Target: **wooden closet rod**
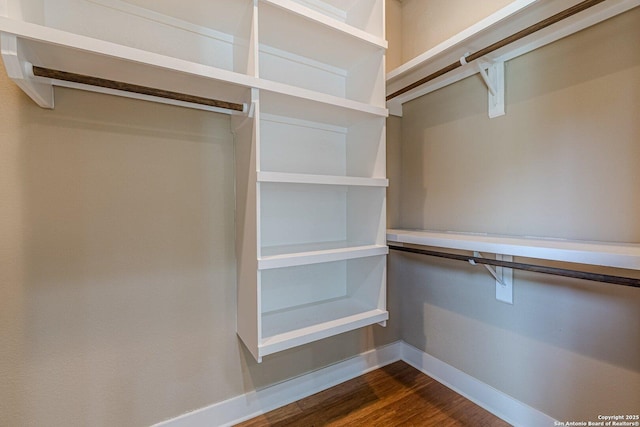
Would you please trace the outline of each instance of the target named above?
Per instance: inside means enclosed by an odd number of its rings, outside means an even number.
[[[213,99],[143,86],[110,80],[78,74],[35,66],[33,66],[33,73],[35,76],[48,78],[95,86],[152,96],[185,102],[208,106],[237,111],[244,111],[244,105],[240,104]]]
[[[398,251],[420,254],[430,256],[451,259],[468,262],[473,261],[476,263],[522,270],[567,277],[600,282],[633,287],[640,288],[640,279],[636,279],[627,277],[616,276],[552,267],[529,264],[510,261],[504,261],[480,257],[454,254],[444,252],[428,250],[410,247],[388,245],[390,249]]]
[[[587,9],[605,1],[606,0],[586,0],[539,22],[520,31],[474,53],[469,54],[465,58],[466,62],[471,62],[514,42],[556,23]],[[402,88],[386,97],[387,102],[392,99],[458,68],[462,66],[461,62],[457,61],[409,85]]]

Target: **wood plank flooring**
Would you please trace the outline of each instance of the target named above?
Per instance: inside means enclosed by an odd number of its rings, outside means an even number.
[[[482,408],[403,362],[397,362],[311,396],[237,425],[243,427],[273,427],[363,426],[417,426],[421,427],[444,426],[502,427],[510,425]]]

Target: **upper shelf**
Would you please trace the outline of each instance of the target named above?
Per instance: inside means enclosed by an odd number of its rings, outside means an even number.
[[[345,10],[329,5],[325,2],[308,0],[259,0],[262,4],[260,15],[262,19],[265,9],[270,16],[265,21],[268,26],[273,19],[279,20],[278,13],[271,9],[280,9],[283,14],[296,15],[310,25],[325,26],[333,35],[342,34],[347,43],[353,43],[347,39],[352,38],[354,42],[365,42],[376,48],[387,48],[387,42],[382,35],[383,22],[381,16],[375,13],[381,7],[375,7],[379,0],[369,0],[351,1],[352,5]],[[305,45],[309,43],[317,43],[318,40],[301,37],[288,37],[285,43],[289,43]],[[330,50],[336,53],[335,46],[321,46],[313,46],[322,50]],[[336,5],[348,6],[349,1],[336,2]],[[280,23],[288,25],[291,21],[279,19]],[[294,29],[305,31],[305,29],[298,26]],[[360,9],[354,7],[354,3],[360,4]],[[280,28],[282,33],[287,33]],[[304,48],[308,51],[312,48]]]
[[[343,28],[355,28],[380,39],[384,39],[384,13],[383,0],[262,0],[274,3],[280,3],[293,1],[302,5],[336,21],[343,23]],[[339,25],[331,24],[336,27],[341,28]]]
[[[459,62],[462,57],[479,51],[543,20],[579,4],[581,0],[516,0],[500,10],[388,73],[386,77],[388,96],[452,64]],[[640,0],[606,0],[585,10],[498,49],[482,58],[457,68],[407,92],[390,99],[387,104],[391,114],[402,116],[402,104],[479,72],[476,62],[491,63],[504,62],[548,44],[640,5]]]
[[[577,241],[556,239],[502,236],[496,235],[444,232],[389,229],[387,233],[387,242],[392,243],[404,243],[452,249],[485,252],[497,254],[518,256],[555,261],[569,262],[611,267],[640,270],[640,244],[632,244],[601,242]]]
[[[249,94],[249,88],[256,85],[256,79],[250,76],[216,67],[75,34],[35,24],[0,17],[0,29],[2,33],[2,53],[9,75],[42,107],[53,108],[52,80],[34,77],[30,68],[33,65],[105,79],[200,96],[218,98],[226,101],[241,103],[246,102]]]
[[[373,102],[367,89],[360,89],[357,82],[349,85],[360,91],[354,95],[353,91],[330,93],[311,87],[302,87],[288,81],[278,82],[258,77],[258,37],[256,30],[258,9],[252,0],[205,0],[190,2],[187,6],[175,2],[147,0],[0,0],[0,31],[2,35],[2,54],[9,76],[42,107],[53,108],[54,103],[52,86],[64,86],[228,113],[232,111],[214,107],[138,94],[84,83],[66,81],[61,78],[35,77],[31,65],[116,83],[139,86],[191,96],[244,105],[244,113],[248,112],[251,88],[261,89],[291,99],[297,98],[304,104],[315,103],[321,110],[336,107],[348,116],[385,117],[387,113],[383,99]],[[295,9],[283,14],[292,22],[306,21],[325,32],[329,32],[331,22],[342,27],[335,32],[352,43],[379,50],[381,59],[384,51],[383,40],[306,7],[306,1],[276,0],[262,0],[259,4],[267,17],[270,9],[290,6]],[[380,73],[380,85],[384,84],[384,76]],[[313,4],[325,3],[317,0],[309,1]],[[355,80],[361,73],[354,73]],[[358,0],[365,3],[372,0]]]
[[[272,0],[259,2],[258,15],[259,42],[258,73],[260,78],[279,82],[360,102],[371,104],[381,108],[385,108],[384,89],[384,53],[386,44],[384,40],[373,37],[362,31],[347,26],[288,0]],[[335,28],[340,26],[348,28]]]

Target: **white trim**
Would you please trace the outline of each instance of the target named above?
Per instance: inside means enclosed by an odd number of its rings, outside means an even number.
[[[253,391],[174,418],[157,424],[151,427],[186,427],[219,426],[224,427],[233,425],[286,405],[397,361],[401,360],[422,372],[514,426],[554,426],[556,420],[444,362],[402,341],[394,343],[368,351],[352,358],[257,391]]]
[[[507,422],[515,426],[551,426],[555,425],[556,420],[541,412],[488,385],[448,364],[402,341],[401,350],[402,348],[401,360],[417,369],[468,399]]]
[[[402,342],[397,342],[364,353],[350,359],[260,390],[244,394],[154,425],[153,427],[190,427],[213,426],[230,426],[283,406],[324,390],[381,367],[400,360]]]

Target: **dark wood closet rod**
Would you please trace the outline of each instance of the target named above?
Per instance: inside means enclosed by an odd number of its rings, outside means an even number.
[[[473,256],[462,255],[410,247],[388,245],[391,250],[413,253],[468,262],[473,261],[478,264],[483,264],[541,273],[593,281],[640,288],[640,279],[616,276],[552,267],[529,264],[510,261],[503,261]]]
[[[605,1],[606,0],[586,0],[571,7],[522,30],[474,53],[469,54],[465,58],[466,62],[471,62],[514,42],[545,28],[587,9]],[[461,62],[457,61],[391,94],[386,97],[387,102],[392,99],[458,68],[462,66]]]
[[[244,105],[240,104],[175,92],[143,86],[110,80],[78,74],[35,66],[33,66],[33,73],[35,76],[48,78],[95,86],[152,96],[185,102],[208,106],[237,111],[244,111]]]

